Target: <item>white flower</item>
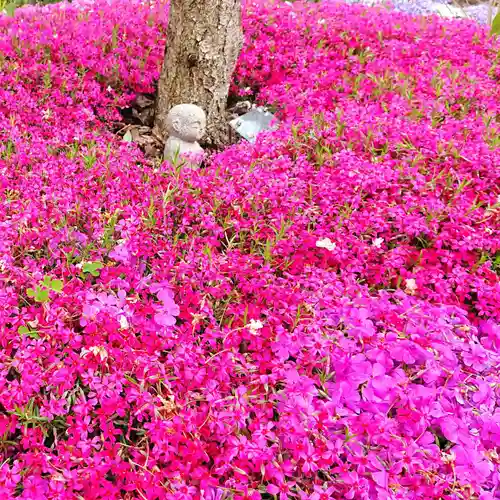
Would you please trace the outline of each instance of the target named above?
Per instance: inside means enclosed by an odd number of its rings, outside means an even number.
[[[49,119],[51,116],[51,110],[49,109],[47,109],[42,111],[42,118],[45,120]]]
[[[127,319],[126,316],[122,315],[121,315],[119,319],[119,321],[121,329],[127,329],[129,328],[129,324]]]
[[[257,320],[251,319],[249,325],[248,323],[247,327],[250,331],[250,333],[254,335],[258,335],[259,330],[260,330],[264,327],[263,323],[259,320]]]
[[[105,361],[108,357],[108,354],[106,350],[103,346],[93,346],[88,349],[84,348],[82,348],[80,356],[83,358],[87,356],[87,355],[91,353],[95,355],[96,357],[100,357],[101,361]]]
[[[405,292],[411,295],[414,295],[417,289],[417,287],[416,280],[412,278],[409,278],[405,280]]]
[[[336,246],[337,245],[328,238],[324,238],[317,241],[316,242],[316,247],[320,248],[324,248],[330,251],[331,251],[335,250]]]
[[[90,350],[96,357],[100,357],[101,361],[107,360],[108,354],[106,350],[103,346],[94,346],[90,348]]]
[[[451,452],[449,453],[441,452],[443,462],[446,463],[454,463],[456,459],[456,457],[455,453]]]
[[[382,238],[377,238],[373,240],[372,244],[377,248],[381,248],[381,246],[384,242],[384,239]]]

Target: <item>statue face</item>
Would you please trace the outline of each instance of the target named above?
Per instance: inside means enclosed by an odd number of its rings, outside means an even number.
[[[200,140],[204,135],[206,127],[206,119],[204,111],[196,106],[190,105],[180,105],[173,108],[169,117],[171,126],[169,126],[169,130],[170,134],[186,142],[195,142]]]
[[[204,136],[206,124],[204,120],[200,118],[198,119],[194,119],[187,123],[185,128],[185,132],[186,136],[185,140],[193,142],[198,141]]]

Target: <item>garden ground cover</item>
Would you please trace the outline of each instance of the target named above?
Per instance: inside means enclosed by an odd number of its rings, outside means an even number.
[[[500,386],[499,183],[500,106],[498,44],[473,22],[411,17],[378,9],[331,3],[246,2],[244,17],[246,44],[236,71],[232,91],[272,105],[283,123],[278,131],[262,136],[255,145],[243,143],[230,147],[198,171],[152,162],[133,144],[118,140],[109,127],[136,92],[151,92],[160,71],[167,18],[167,4],[119,1],[18,10],[14,19],[0,18],[0,494],[2,498],[49,499],[244,499],[499,499]]]

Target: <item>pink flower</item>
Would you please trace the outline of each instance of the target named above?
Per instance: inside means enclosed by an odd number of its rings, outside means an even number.
[[[176,322],[176,316],[179,316],[180,310],[175,302],[173,293],[168,284],[164,284],[152,285],[150,288],[153,293],[156,293],[157,298],[162,302],[161,306],[156,308],[157,311],[154,317],[156,323],[162,326],[173,326]]]
[[[477,344],[473,343],[470,346],[470,351],[463,352],[463,357],[464,363],[468,366],[472,367],[478,371],[482,371],[487,366],[488,358],[487,354],[483,347]]]
[[[314,492],[310,495],[311,500],[329,500],[334,497],[335,490],[334,486],[326,487],[321,487],[315,484],[314,488]]]
[[[127,142],[114,132],[131,119],[147,120],[164,60],[169,4],[136,0],[80,0],[20,9],[0,24],[0,498],[88,499],[260,499],[262,495],[306,499],[439,500],[461,494],[484,500],[498,496],[500,481],[498,444],[500,440],[500,287],[498,277],[498,222],[500,78],[498,39],[474,23],[415,18],[383,9],[337,2],[277,2],[273,0],[245,0],[242,16],[246,42],[232,76],[231,95],[271,106],[279,121],[278,129],[262,132],[252,144],[240,141],[218,152],[208,151],[202,169],[174,168],[166,162],[159,167],[145,141]]]
[[[274,495],[278,496],[279,500],[288,500],[290,494],[292,494],[291,488],[293,488],[296,483],[292,481],[288,481],[288,482],[280,484],[279,486],[272,484],[267,485],[267,492]]]

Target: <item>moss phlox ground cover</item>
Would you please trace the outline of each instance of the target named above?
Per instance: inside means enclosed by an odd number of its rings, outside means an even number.
[[[282,122],[279,130],[261,135],[255,145],[242,142],[214,156],[204,169],[194,170],[149,161],[134,144],[120,141],[110,127],[137,92],[152,92],[161,68],[167,19],[168,4],[120,1],[20,9],[13,18],[0,18],[0,497],[31,499],[343,499],[500,499],[500,353],[499,219],[500,107],[498,44],[473,22],[411,17],[378,9],[332,3],[245,2],[245,42],[231,91],[271,106]]]

